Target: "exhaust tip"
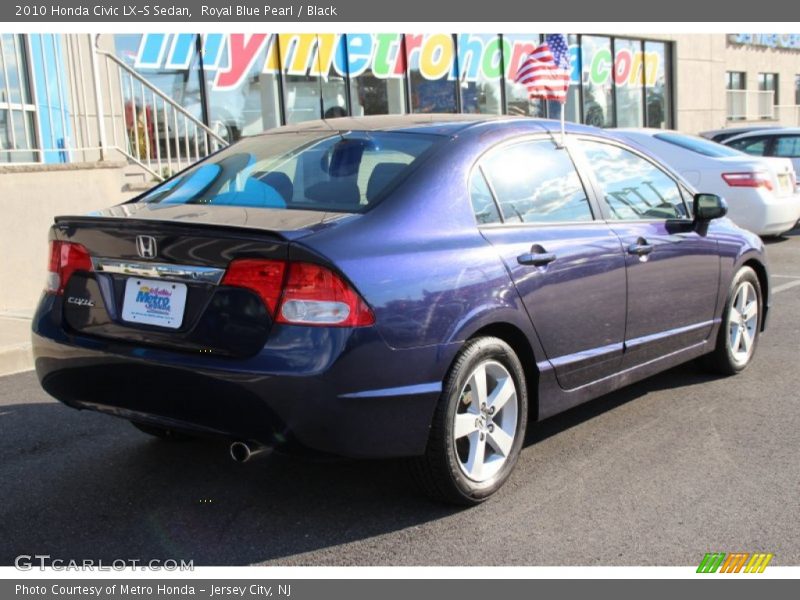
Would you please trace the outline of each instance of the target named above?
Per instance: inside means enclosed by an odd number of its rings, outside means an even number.
[[[241,463],[247,462],[251,457],[253,452],[248,444],[240,441],[231,443],[229,450],[231,458],[236,462]]]
[[[229,450],[230,456],[235,462],[244,463],[251,459],[254,456],[271,450],[271,447],[260,445],[252,445],[246,442],[240,441],[236,441],[230,444]]]

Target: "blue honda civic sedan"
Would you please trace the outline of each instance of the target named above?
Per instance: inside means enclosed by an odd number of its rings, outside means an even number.
[[[529,419],[540,420],[696,357],[718,373],[735,374],[751,363],[768,311],[768,274],[761,240],[726,220],[724,199],[695,191],[654,157],[595,128],[570,124],[562,135],[558,123],[524,118],[410,115],[334,119],[281,128],[239,141],[131,201],[88,216],[58,216],[51,230],[48,282],[32,326],[36,369],[43,388],[66,405],[122,417],[147,433],[163,437],[206,435],[227,438],[233,458],[244,460],[261,448],[289,444],[349,457],[407,457],[423,490],[450,503],[475,504],[501,488],[518,459]]]

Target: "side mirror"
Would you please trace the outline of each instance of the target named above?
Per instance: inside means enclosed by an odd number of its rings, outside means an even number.
[[[712,194],[699,193],[694,196],[693,205],[693,212],[696,221],[705,222],[725,216],[728,210],[726,202],[719,196]]]

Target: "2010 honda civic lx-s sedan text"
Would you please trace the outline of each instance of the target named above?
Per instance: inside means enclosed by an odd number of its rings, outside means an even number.
[[[335,119],[282,128],[237,142],[133,200],[89,216],[58,216],[50,232],[51,255],[47,285],[32,326],[36,367],[43,389],[69,406],[117,415],[153,435],[207,434],[228,438],[233,456],[244,460],[253,449],[283,443],[351,457],[407,457],[424,490],[447,501],[469,504],[486,499],[506,481],[517,460],[529,419],[538,420],[701,355],[717,371],[733,375],[750,363],[768,310],[768,277],[761,240],[727,221],[723,199],[696,192],[651,156],[591,128],[529,119],[418,115]]]

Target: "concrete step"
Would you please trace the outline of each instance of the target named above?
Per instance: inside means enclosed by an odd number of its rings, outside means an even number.
[[[30,312],[6,312],[0,313],[0,376],[29,370],[33,368],[33,360],[31,352],[31,323]]]

